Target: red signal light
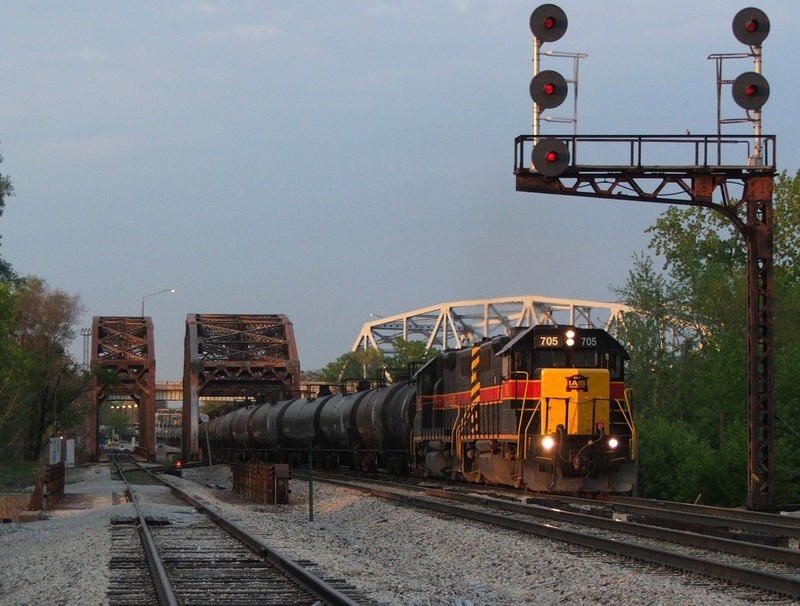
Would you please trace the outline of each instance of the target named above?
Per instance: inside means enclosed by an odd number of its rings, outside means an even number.
[[[534,102],[542,109],[550,109],[559,106],[566,98],[568,90],[566,81],[562,75],[557,72],[550,70],[544,70],[535,75],[529,86],[529,91]]]
[[[762,75],[755,72],[745,72],[737,77],[734,81],[732,87],[732,92],[733,98],[737,105],[748,110],[754,110],[759,109],[765,104],[769,97],[770,89],[768,81]]]
[[[559,7],[553,4],[542,4],[535,9],[531,14],[529,23],[532,34],[542,43],[553,42],[561,38],[566,31],[568,24],[568,20],[564,11]]]
[[[560,140],[552,138],[546,138],[539,141],[534,147],[532,155],[532,167],[537,172],[546,177],[555,178],[562,174],[568,167],[570,160],[570,153],[567,144]]]
[[[182,462],[179,460],[175,463],[176,469],[181,469],[182,467]]]
[[[755,46],[760,45],[768,36],[770,29],[770,23],[769,19],[765,13],[759,9],[751,7],[740,10],[735,16],[732,23],[732,29],[734,35],[738,41],[749,46]]]

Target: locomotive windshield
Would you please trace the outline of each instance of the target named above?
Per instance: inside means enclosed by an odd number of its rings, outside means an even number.
[[[551,349],[536,349],[534,353],[534,368],[562,367],[569,368],[605,368],[609,370],[612,379],[622,379],[622,369],[621,358],[613,351],[594,350],[582,351],[570,351]]]

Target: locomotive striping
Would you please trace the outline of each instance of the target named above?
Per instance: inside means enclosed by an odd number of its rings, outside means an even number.
[[[541,380],[509,380],[500,385],[480,388],[480,404],[495,404],[503,401],[529,399],[540,399],[542,390]],[[443,395],[438,395],[427,397],[419,396],[417,400],[417,410],[421,411],[425,402],[432,402],[435,410],[466,407],[472,405],[472,392],[462,391]],[[610,399],[623,400],[625,388],[623,382],[617,381],[610,381],[609,386]]]
[[[474,346],[471,352],[471,377],[470,412],[469,418],[471,430],[470,433],[474,435],[479,433],[479,416],[478,405],[481,401],[481,386],[479,378],[478,370],[480,362],[480,346]]]

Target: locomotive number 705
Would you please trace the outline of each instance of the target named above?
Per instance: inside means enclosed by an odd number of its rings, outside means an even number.
[[[539,335],[537,338],[537,346],[540,347],[560,348],[564,345],[562,336],[558,335]],[[595,348],[599,346],[598,338],[595,336],[580,336],[580,347],[585,348]]]

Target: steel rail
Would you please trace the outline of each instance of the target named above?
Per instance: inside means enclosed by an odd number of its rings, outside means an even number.
[[[692,503],[683,503],[672,501],[641,499],[643,498],[615,495],[604,499],[604,502],[614,505],[631,506],[647,506],[656,507],[662,510],[677,511],[693,514],[698,513],[703,513],[714,516],[721,515],[730,518],[773,524],[781,526],[800,527],[800,515],[787,515],[743,509],[730,509],[708,505]],[[586,498],[585,502],[592,502]]]
[[[355,485],[347,481],[319,476],[319,480],[342,485],[381,498],[416,507],[522,532],[613,554],[727,581],[739,585],[754,587],[800,599],[800,579],[672,552],[656,548],[557,527],[547,524],[510,518],[500,515],[438,502],[425,498],[391,491]],[[680,531],[670,531],[633,523],[596,518],[583,514],[570,514],[571,521],[576,522],[575,515],[584,516],[584,523],[596,527],[608,527],[619,532],[629,532],[629,528],[636,526],[642,532],[657,534],[662,531],[670,535],[670,541],[675,542],[676,537],[688,538],[691,533]],[[711,549],[722,546],[730,549],[737,542],[698,535],[700,539],[695,546]],[[766,559],[772,560],[777,552],[787,552],[786,556],[791,559],[790,550],[786,550],[753,544],[752,549]],[[428,488],[418,489],[438,497],[479,501],[480,497],[471,497]],[[513,504],[497,499],[490,506],[505,507]],[[568,512],[549,510],[555,516],[567,516]],[[414,487],[402,486],[408,491]],[[520,507],[534,507],[520,504]]]
[[[488,505],[495,508],[526,515],[533,515],[563,522],[575,523],[703,549],[709,549],[738,556],[760,559],[792,566],[800,566],[800,551],[745,541],[732,539],[638,522],[606,519],[601,517],[539,504],[523,503],[485,496],[479,496],[407,483],[390,482],[382,480],[368,479],[371,483],[413,490],[435,497],[479,505]],[[759,512],[753,512],[753,520],[735,515],[735,520],[715,520],[732,527],[758,533],[797,537],[797,527],[792,525],[785,526],[776,521],[774,515],[770,518]],[[701,513],[687,512],[691,520],[706,524],[715,521],[707,506]],[[595,506],[608,504],[615,505],[613,501],[596,501],[570,498],[570,502],[584,503]],[[661,520],[667,517],[662,512],[650,507]],[[639,499],[637,506],[643,513],[647,509]],[[326,476],[333,482],[339,482],[334,476]],[[628,511],[628,505],[622,505],[621,511]],[[718,515],[728,511],[717,508]],[[352,486],[344,480],[341,485]],[[321,480],[330,481],[322,474]],[[676,516],[668,518],[680,521]]]
[[[517,503],[494,498],[454,493],[442,490],[424,489],[424,493],[431,496],[475,504],[488,505],[506,511],[528,515],[533,515],[563,522],[574,523],[654,539],[745,557],[761,559],[793,566],[800,566],[800,551],[736,540],[635,522],[609,519],[588,514],[563,510],[534,504]]]
[[[535,535],[631,558],[728,581],[735,584],[756,587],[800,599],[800,579],[750,569],[650,547],[556,527],[550,525],[507,518],[503,516],[440,503],[419,497],[398,494],[382,490],[369,490],[370,494],[392,500],[411,504],[418,507],[515,530]]]
[[[708,511],[691,512],[662,508],[658,504],[628,503],[609,501],[616,511],[654,517],[675,522],[700,522],[708,524],[723,522],[727,527],[743,531],[800,538],[800,526],[780,520],[774,519],[767,520],[728,515],[719,511],[715,514]]]
[[[171,489],[174,493],[212,521],[226,532],[290,577],[303,585],[327,604],[331,606],[360,606],[360,603],[352,599],[275,549],[247,532],[208,505],[166,479],[153,473],[147,468],[136,463],[140,469]]]
[[[129,482],[123,471],[118,457],[114,457],[113,461],[121,478],[125,484],[127,492],[135,509],[139,523],[138,528],[144,553],[154,584],[159,602],[161,606],[178,606],[179,603],[160,556],[156,547],[155,542],[149,530],[147,522]]]

